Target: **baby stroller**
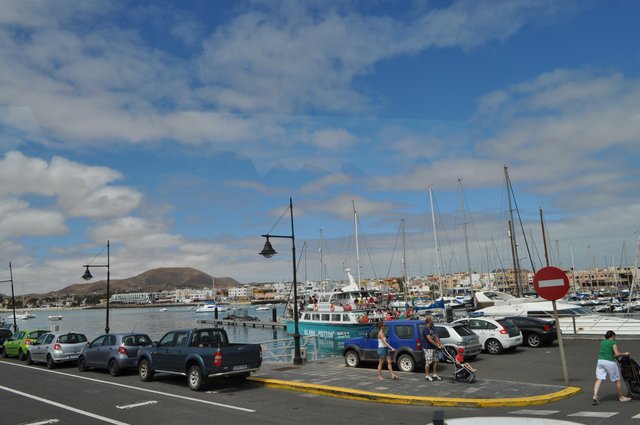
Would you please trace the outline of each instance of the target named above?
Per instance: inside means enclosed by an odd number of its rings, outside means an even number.
[[[446,348],[441,351],[448,360],[453,364],[454,368],[453,376],[449,380],[449,382],[454,383],[460,381],[460,382],[475,383],[476,381],[476,372],[473,372],[464,367],[461,363],[457,361],[455,356],[449,351],[450,350]],[[464,356],[464,347],[458,347],[458,353]]]
[[[618,356],[617,360],[620,367],[621,375],[627,386],[628,390],[628,396],[635,399],[640,399],[640,367],[636,361],[627,356]]]

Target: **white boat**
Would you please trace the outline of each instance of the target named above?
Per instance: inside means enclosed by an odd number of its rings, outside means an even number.
[[[17,320],[28,320],[34,318],[36,318],[36,315],[26,312],[21,313],[23,314],[16,314],[16,316],[15,316]]]
[[[166,308],[161,308],[160,307],[159,312],[165,312],[169,310]]]
[[[256,311],[263,311],[270,310],[274,307],[273,306],[272,304],[267,304],[265,305],[261,305],[256,308]]]
[[[196,313],[211,313],[215,311],[217,309],[218,312],[222,312],[230,310],[228,305],[212,303],[206,303],[200,305],[195,309]]]
[[[617,335],[640,335],[640,320],[622,315],[602,315],[584,307],[557,300],[556,305],[559,317],[560,325],[563,334],[572,335],[593,335],[601,337],[609,330],[613,330]],[[518,316],[540,317],[549,319],[553,319],[553,309],[552,302],[539,298],[517,298],[509,294],[497,291],[477,291],[476,296],[476,305],[485,307],[476,310],[474,314],[493,317]]]
[[[63,319],[63,316],[61,315],[49,315],[48,318],[49,321],[59,321]]]

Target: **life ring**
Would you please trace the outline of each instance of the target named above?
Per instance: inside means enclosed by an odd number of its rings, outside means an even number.
[[[318,311],[319,309],[319,308],[318,304],[314,304],[314,311]]]
[[[331,304],[330,307],[330,309],[332,312],[335,311],[335,307],[334,304]]]

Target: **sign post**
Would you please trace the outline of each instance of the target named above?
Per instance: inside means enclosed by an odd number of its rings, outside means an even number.
[[[552,301],[553,311],[556,328],[557,337],[559,344],[564,382],[565,386],[569,386],[569,381],[561,331],[560,326],[559,317],[557,309],[556,300],[565,296],[569,289],[569,280],[565,272],[559,268],[547,266],[541,269],[534,275],[534,290],[543,298]]]

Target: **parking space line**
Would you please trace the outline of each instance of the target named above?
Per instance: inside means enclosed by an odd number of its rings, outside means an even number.
[[[115,406],[119,409],[129,409],[138,407],[145,406],[159,403],[156,401],[146,401],[148,402],[143,402],[132,404],[120,406]]]
[[[69,374],[55,370],[35,368],[34,367],[10,362],[0,362],[0,364],[8,365],[18,367],[27,368],[36,371],[51,373],[71,377],[88,381],[120,387],[164,396],[174,398],[205,404],[251,413],[255,413],[255,410],[211,401],[173,394],[155,390],[138,387],[114,382],[105,381],[88,377]]]
[[[48,404],[86,416],[105,422],[110,423],[116,425],[129,425],[129,424],[112,419],[79,409],[60,403],[50,400],[46,399],[30,394],[10,388],[4,386],[0,386],[0,390],[4,390],[24,397]],[[44,422],[47,423],[52,423],[50,422]]]

